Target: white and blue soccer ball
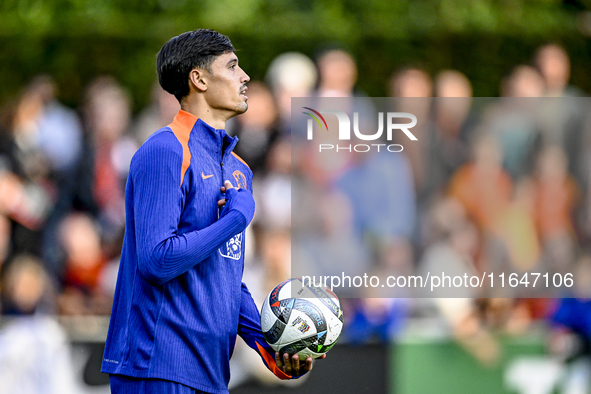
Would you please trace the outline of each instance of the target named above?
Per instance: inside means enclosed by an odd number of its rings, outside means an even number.
[[[343,314],[338,297],[327,287],[316,287],[309,285],[304,286],[300,278],[285,281],[276,286],[268,295],[261,309],[261,326],[266,340],[271,347],[282,355],[286,353],[291,355],[298,354],[301,360],[305,360],[307,357],[318,358],[327,352],[333,347],[340,335],[343,327]]]

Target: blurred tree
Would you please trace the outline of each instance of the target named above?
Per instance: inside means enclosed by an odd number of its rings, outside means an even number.
[[[241,61],[254,79],[262,78],[271,59],[286,50],[299,50],[311,56],[324,42],[338,42],[352,51],[360,65],[360,87],[368,94],[377,96],[386,94],[386,80],[394,69],[413,63],[432,71],[450,67],[460,69],[473,80],[476,96],[496,95],[500,78],[516,64],[529,61],[536,46],[550,40],[561,40],[573,57],[573,83],[591,92],[591,78],[586,71],[591,64],[588,40],[579,32],[581,15],[591,8],[590,0],[478,0],[304,0],[288,2],[280,0],[200,0],[0,0],[0,102],[4,102],[36,73],[47,72],[53,75],[61,88],[60,96],[67,104],[76,105],[85,83],[98,74],[113,74],[134,93],[136,111],[146,104],[150,93],[150,85],[156,76],[154,65],[156,52],[166,40],[179,33],[201,27],[214,28],[230,36],[240,52]]]

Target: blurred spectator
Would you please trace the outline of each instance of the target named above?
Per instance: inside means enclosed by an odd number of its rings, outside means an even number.
[[[501,95],[504,97],[541,97],[544,92],[544,81],[541,75],[532,67],[525,65],[519,65],[514,68],[511,73],[501,84]]]
[[[386,278],[389,276],[407,276],[413,274],[415,266],[413,246],[409,239],[404,237],[395,237],[379,246],[378,250],[374,252],[377,257],[377,262],[376,266],[372,272],[373,275]],[[407,295],[407,289],[399,288],[397,294],[398,296]]]
[[[248,83],[248,111],[236,118],[237,126],[233,133],[239,137],[240,142],[234,150],[238,155],[246,161],[256,176],[261,176],[265,168],[265,164],[269,148],[278,137],[278,132],[275,128],[278,114],[274,99],[269,89],[263,83],[256,81]]]
[[[33,156],[49,165],[49,171],[66,172],[72,169],[80,155],[82,139],[80,121],[75,113],[58,102],[55,96],[56,92],[56,87],[50,76],[42,75],[35,78],[27,87],[18,105],[13,122],[13,126],[15,142],[25,155],[29,153],[34,154],[36,150],[43,157]],[[22,165],[42,165],[37,160],[29,163],[23,161]],[[35,171],[42,171],[38,167]]]
[[[469,159],[469,149],[467,143],[467,135],[471,128],[469,116],[472,102],[472,87],[466,76],[456,70],[444,70],[437,75],[435,84],[437,98],[434,102],[433,126],[434,132],[429,135],[429,153],[425,159],[428,163],[428,169],[425,182],[426,193],[430,194],[443,192],[444,187],[455,170]]]
[[[277,103],[279,116],[278,128],[281,134],[288,135],[291,133],[291,97],[305,97],[309,96],[315,85],[317,80],[317,71],[315,66],[311,59],[301,53],[293,52],[287,52],[275,58],[271,63],[268,68],[265,80],[270,87],[275,97]]]
[[[294,241],[293,252],[294,267],[297,271],[292,270],[292,274],[301,275],[330,275],[340,276],[344,272],[351,276],[362,275],[372,269],[369,251],[370,245],[364,243],[358,232],[354,230],[353,219],[353,210],[349,199],[337,189],[328,190],[324,189],[319,197],[314,194],[306,201],[306,205],[297,204],[300,208],[308,210],[317,221],[315,226],[305,225],[305,231],[296,231],[293,236]],[[347,291],[352,291],[343,286],[340,294],[347,296]],[[298,188],[299,193],[311,191]]]
[[[578,97],[586,95],[581,90],[569,84],[570,74],[570,60],[566,51],[562,46],[555,44],[548,44],[540,47],[535,54],[534,61],[543,78],[545,86],[544,96],[549,97],[540,104],[539,117],[544,145],[557,145],[563,147],[569,158],[569,170],[583,185],[587,180],[588,164],[585,160],[585,145],[586,139],[584,127],[588,114],[586,101]]]
[[[533,319],[540,319],[545,317],[547,300],[542,298],[527,299],[511,298],[491,298],[476,299],[478,312],[483,325],[494,332],[512,335],[514,336],[525,335],[532,326]],[[544,314],[538,315],[538,310],[535,309],[541,301]]]
[[[324,188],[329,188],[333,186],[338,178],[353,165],[353,153],[346,149],[338,152],[328,152],[325,154],[319,154],[315,139],[313,143],[308,143],[298,144],[298,141],[292,141],[294,154],[293,158],[294,166],[293,171],[298,174],[301,174],[306,181],[313,183],[315,187]],[[335,143],[335,136],[328,133],[320,133],[317,144],[328,143]],[[330,127],[337,122],[335,116],[327,116],[326,119]],[[333,103],[337,106],[343,102]]]
[[[286,231],[268,230],[261,233],[261,259],[264,269],[264,279],[262,283],[261,294],[264,294],[264,297],[278,284],[290,277],[291,261],[291,244],[290,233]],[[263,299],[260,299],[262,305]]]
[[[92,178],[92,194],[99,211],[99,218],[106,240],[119,237],[125,221],[124,192],[125,183],[131,159],[137,148],[135,141],[126,133],[129,126],[131,105],[129,94],[112,77],[100,77],[91,83],[86,92],[84,107],[85,123],[87,130],[87,160],[92,160],[88,169],[92,168],[92,173],[86,175]]]
[[[386,343],[395,341],[404,328],[411,311],[411,299],[405,298],[410,296],[410,288],[400,287],[386,290],[379,288],[364,288],[363,298],[343,301],[342,302],[347,318],[347,323],[344,328],[343,338],[355,344],[361,344],[375,340]],[[384,278],[413,275],[414,265],[412,244],[406,237],[399,237],[383,242],[373,252],[377,259],[377,263],[368,275]]]
[[[492,103],[486,111],[479,129],[490,133],[497,141],[504,153],[503,165],[507,172],[516,180],[530,173],[533,167],[535,153],[539,145],[539,124],[538,119],[540,99],[535,99],[543,94],[543,82],[537,71],[531,67],[522,65],[515,68],[510,75],[502,83],[501,90],[504,98]]]
[[[471,162],[460,167],[451,179],[448,192],[450,196],[458,199],[464,206],[469,216],[480,229],[490,229],[496,217],[507,207],[511,195],[512,185],[511,179],[501,166],[502,158],[502,152],[494,138],[489,135],[482,134],[475,141],[473,148],[473,158]]]
[[[476,260],[479,244],[478,232],[475,226],[467,218],[466,211],[457,206],[458,202],[453,198],[443,197],[434,201],[429,212],[429,220],[437,236],[422,256],[421,271],[434,273],[442,271],[451,276],[462,275],[466,272],[470,275],[476,273]],[[472,288],[462,288],[462,297],[472,297],[477,295]],[[444,289],[441,294],[445,295]]]
[[[262,177],[255,175],[255,180],[254,193],[259,205],[254,221],[260,224],[267,229],[287,230],[291,228],[291,213],[292,209],[291,200],[292,185],[291,180],[291,146],[289,142],[285,140],[279,140],[274,143],[266,154],[267,164],[267,173]]]
[[[60,313],[71,315],[107,315],[110,311],[112,300],[108,298],[109,292],[101,287],[101,277],[104,273],[107,262],[101,248],[100,237],[97,223],[88,214],[74,213],[66,217],[60,226],[60,240],[65,252],[66,259],[62,293],[59,298]]]
[[[541,252],[541,247],[536,226],[535,215],[536,185],[532,178],[523,178],[516,183],[511,201],[506,208],[495,217],[492,226],[492,230],[487,236],[496,238],[497,243],[492,239],[488,238],[487,257],[488,261],[487,268],[496,272],[517,272],[522,273],[530,271],[539,263]]]
[[[536,216],[540,238],[544,241],[566,234],[574,237],[574,227],[572,221],[574,210],[579,199],[579,191],[575,181],[568,173],[568,160],[563,150],[555,145],[544,149],[539,155],[536,174]]]
[[[544,149],[540,154],[538,159],[536,177],[536,192],[535,211],[537,227],[540,238],[544,244],[544,254],[550,269],[555,272],[567,272],[574,259],[575,249],[575,235],[573,221],[573,215],[579,199],[579,189],[574,180],[568,173],[568,160],[563,150],[556,146],[551,146]]]
[[[518,274],[521,279],[525,273],[548,271],[542,264],[542,244],[539,239],[535,219],[536,184],[533,179],[527,177],[521,179],[516,183],[511,201],[508,205],[494,220],[491,228],[483,238],[483,252],[481,256],[481,269],[487,272],[502,273],[506,275]],[[501,330],[515,335],[525,333],[532,321],[545,318],[549,305],[548,299],[540,298],[514,299],[510,298],[486,298],[479,301],[479,307],[487,326],[497,330]],[[490,289],[501,297],[507,296],[503,288]],[[528,294],[535,294],[536,290],[532,289]],[[516,291],[515,295],[519,296],[520,291]]]
[[[434,202],[430,212],[431,219],[435,234],[439,234],[440,238],[427,248],[423,256],[420,266],[424,276],[428,272],[435,274],[443,272],[451,277],[465,275],[477,275],[476,263],[475,259],[479,248],[478,232],[476,228],[467,218],[464,211],[457,206],[457,202],[449,198],[443,198]],[[470,288],[455,288],[452,295],[462,298],[447,298],[450,294],[447,289],[441,288],[434,292],[432,300],[441,316],[446,321],[454,339],[479,361],[486,365],[497,363],[500,351],[498,342],[491,334],[482,319],[473,298],[477,296],[477,290]]]
[[[343,335],[343,339],[350,343],[358,345],[374,342],[387,343],[393,341],[403,328],[409,313],[409,304],[407,299],[399,298],[374,298],[368,293],[365,298],[354,300],[348,300],[348,307],[345,312],[347,323],[344,327]]]
[[[70,178],[74,184],[66,200],[62,199],[55,209],[45,230],[43,244],[43,256],[55,272],[57,277],[61,277],[64,267],[59,264],[64,261],[63,251],[59,248],[58,229],[60,223],[72,210],[90,212],[100,220],[106,247],[115,250],[109,251],[110,258],[119,253],[118,247],[122,236],[125,218],[124,195],[124,187],[131,158],[137,149],[137,145],[133,138],[126,134],[130,119],[130,96],[112,77],[99,77],[90,84],[85,94],[82,111],[85,131],[82,156],[78,162],[75,175]]]
[[[157,130],[171,123],[174,117],[180,109],[180,105],[178,101],[175,97],[162,89],[158,82],[155,82],[152,87],[151,102],[147,107],[143,109],[137,117],[132,128],[132,134],[135,138],[139,147],[149,136]]]
[[[417,68],[407,68],[399,71],[392,75],[389,86],[390,90],[390,95],[393,97],[433,97],[433,85],[429,76],[425,71]]]
[[[336,181],[336,185],[350,201],[353,211],[353,223],[356,234],[370,244],[377,245],[385,245],[398,238],[410,238],[413,234],[416,217],[416,202],[411,167],[404,152],[394,153],[383,151],[356,152],[352,155],[353,159],[352,166],[343,173]]]
[[[358,74],[355,60],[350,53],[340,49],[331,49],[323,52],[318,56],[316,63],[318,68],[319,78],[318,86],[314,93],[316,97],[316,101],[314,105],[319,108],[329,108],[339,110],[348,114],[351,120],[353,117],[353,111],[359,113],[359,130],[366,130],[368,129],[375,130],[378,124],[374,122],[376,111],[371,100],[366,98],[365,93],[356,88]],[[354,97],[362,97],[366,99],[355,100]],[[331,98],[341,98],[345,100],[331,100]],[[329,127],[331,127],[329,119]]]
[[[389,82],[389,90],[390,96],[395,98],[393,102],[397,111],[413,113],[417,119],[417,125],[413,127],[413,132],[419,140],[404,144],[405,152],[408,156],[413,171],[414,183],[420,201],[427,191],[427,181],[431,140],[429,119],[431,114],[431,98],[433,94],[433,85],[430,77],[425,71],[415,68],[407,68],[394,73]]]
[[[436,196],[428,207],[426,218],[424,225],[424,238],[420,248],[425,250],[427,246],[435,243],[447,237],[448,235],[457,225],[465,220],[466,210],[463,204],[458,200],[454,198],[448,198],[444,196]]]
[[[371,253],[375,256],[376,264],[367,275],[374,275],[380,278],[396,277],[414,275],[416,264],[414,257],[413,245],[408,238],[402,237],[398,237],[390,240],[379,245],[375,245]],[[412,296],[413,289],[410,287],[380,288],[374,288],[366,292],[365,296],[370,298],[375,297],[395,297],[400,299]],[[406,300],[403,304],[407,304]]]
[[[352,97],[354,94],[354,89],[357,78],[357,67],[353,58],[349,53],[339,49],[333,49],[325,52],[320,55],[317,60],[317,64],[319,76],[319,82],[316,94],[319,97]]]
[[[50,280],[41,262],[36,258],[30,255],[25,255],[19,254],[9,262],[3,270],[2,281],[2,315],[22,316],[31,315],[41,312],[49,313],[53,312],[52,298],[54,294],[52,289]]]
[[[435,81],[435,91],[436,97],[444,97],[459,98],[463,97],[470,98],[473,96],[473,92],[471,84],[468,78],[462,73],[456,70],[443,70],[437,74]]]
[[[570,77],[570,59],[565,49],[559,45],[555,44],[548,44],[540,47],[537,51],[535,57],[535,64],[543,78],[545,86],[545,95],[549,97],[576,96],[582,95],[580,89],[568,85]]]
[[[36,394],[40,393],[57,394],[73,394],[75,390],[75,381],[69,345],[64,331],[54,318],[41,314],[41,305],[48,293],[49,283],[48,277],[40,262],[31,257],[21,255],[14,259],[4,272],[3,283],[4,313],[19,317],[6,321],[0,331],[0,394]]]
[[[76,114],[59,103],[55,97],[56,87],[49,76],[38,76],[25,88],[15,107],[9,123],[10,130],[2,144],[0,171],[0,210],[14,221],[12,244],[15,250],[41,254],[43,227],[55,204],[68,199],[71,188],[75,181],[73,174],[81,152],[81,132],[80,123]]]

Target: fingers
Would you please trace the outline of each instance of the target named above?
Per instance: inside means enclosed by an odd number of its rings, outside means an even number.
[[[301,372],[299,357],[297,354],[293,355],[290,360],[290,356],[288,353],[284,353],[283,358],[283,365],[284,367],[283,371],[288,374],[294,376],[299,376]]]
[[[292,375],[295,376],[299,376],[300,374],[300,366],[299,357],[297,354],[292,356],[292,368],[293,372]]]
[[[279,352],[275,352],[275,359],[277,367],[284,371],[283,364],[281,360],[281,358]]]
[[[230,189],[234,189],[234,188],[230,181],[228,180],[226,180],[224,184],[224,186],[226,190],[226,191]]]
[[[289,355],[290,354],[284,353],[283,357],[284,371],[286,373],[290,375],[291,375],[292,366],[291,365]]]
[[[231,183],[230,181],[226,180],[223,187],[222,185],[220,188],[220,192],[222,193],[226,193],[227,190],[232,189],[234,188]],[[222,207],[226,204],[227,200],[225,199],[219,199],[217,203],[218,207]]]
[[[303,373],[312,370],[313,360],[310,356],[306,358],[305,363],[301,363],[298,355],[296,354],[290,357],[289,353],[284,353],[282,357],[279,352],[275,352],[275,360],[277,367],[285,373],[292,376],[298,376]],[[323,356],[319,358],[324,358],[325,354]]]

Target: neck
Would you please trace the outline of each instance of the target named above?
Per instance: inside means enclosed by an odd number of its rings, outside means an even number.
[[[181,109],[194,115],[210,126],[216,129],[225,129],[225,123],[229,118],[226,113],[212,109],[207,103],[201,103],[191,100],[183,100],[181,103]]]

